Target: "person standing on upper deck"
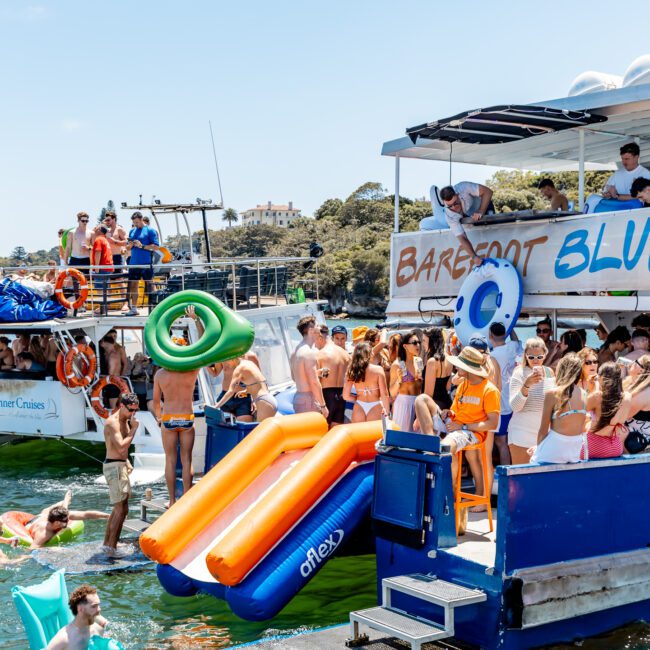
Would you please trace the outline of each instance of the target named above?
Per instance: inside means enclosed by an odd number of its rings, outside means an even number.
[[[457,237],[462,248],[470,255],[473,264],[480,265],[483,260],[476,252],[472,244],[469,240],[461,223],[462,217],[471,217],[473,221],[480,221],[487,212],[494,213],[494,206],[492,202],[493,193],[491,189],[481,184],[463,181],[452,186],[446,186],[440,192],[440,196],[445,206],[445,216],[451,232]]]
[[[552,179],[548,178],[543,178],[538,185],[538,189],[543,197],[549,200],[551,205],[550,206],[551,211],[559,212],[558,211],[564,212],[568,210],[568,199],[564,194],[557,190]]]
[[[138,288],[140,279],[145,281],[145,294],[151,295],[153,274],[152,259],[153,252],[159,248],[159,241],[157,232],[152,228],[147,227],[144,223],[143,216],[140,211],[135,211],[131,217],[133,226],[129,233],[127,248],[131,249],[131,255],[129,259],[128,282],[130,310],[125,314],[129,316],[138,314],[137,308]],[[149,268],[141,268],[147,265]],[[139,265],[140,268],[132,268]]]
[[[650,170],[644,167],[639,164],[640,148],[636,143],[632,142],[620,147],[621,167],[611,175],[607,182],[602,196],[606,198],[624,201],[629,200],[633,198],[631,191],[633,181],[638,178],[643,178],[650,179]]]

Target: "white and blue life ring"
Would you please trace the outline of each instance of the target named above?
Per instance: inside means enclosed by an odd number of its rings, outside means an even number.
[[[510,334],[516,323],[522,306],[523,288],[518,271],[509,260],[486,258],[482,265],[473,269],[463,283],[457,298],[454,319],[454,329],[462,344],[466,346],[473,335],[479,333],[487,338],[490,325],[494,322],[502,322],[506,329],[506,333]]]

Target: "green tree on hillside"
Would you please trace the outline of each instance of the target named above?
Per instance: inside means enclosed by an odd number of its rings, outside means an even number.
[[[18,246],[13,249],[10,258],[13,262],[20,263],[24,262],[27,257],[27,252],[23,246]]]
[[[237,211],[233,208],[227,208],[223,213],[222,220],[228,223],[228,227],[231,228],[233,222],[237,222],[239,220]]]

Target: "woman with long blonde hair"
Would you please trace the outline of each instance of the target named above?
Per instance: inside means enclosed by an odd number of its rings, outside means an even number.
[[[570,352],[560,359],[556,373],[556,388],[545,394],[541,421],[537,439],[537,445],[532,454],[531,462],[546,463],[570,463],[579,462],[582,449],[587,411],[586,393],[578,386],[582,375],[582,362],[576,353]]]
[[[584,347],[577,353],[583,365],[580,383],[579,384],[581,388],[590,394],[598,390],[598,355],[596,351],[589,347]]]
[[[527,464],[530,458],[527,450],[535,445],[541,421],[544,402],[544,395],[555,387],[553,371],[549,367],[545,367],[543,363],[548,351],[544,341],[538,337],[531,337],[525,343],[522,364],[514,369],[510,382],[510,404],[513,414],[508,427],[508,440],[512,464]]]

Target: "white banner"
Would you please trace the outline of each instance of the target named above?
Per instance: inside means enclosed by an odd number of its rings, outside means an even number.
[[[0,380],[0,432],[41,435],[65,435],[85,431],[85,403],[83,395],[70,393],[59,381],[26,380],[17,378]]]
[[[560,218],[555,221],[534,221],[465,228],[467,235],[479,256],[507,258],[516,266],[522,279],[525,294],[615,290],[650,290],[650,246],[648,239],[650,232],[650,209]],[[391,263],[391,299],[417,299],[427,297],[455,297],[471,267],[469,257],[451,231],[405,233],[393,235]]]

